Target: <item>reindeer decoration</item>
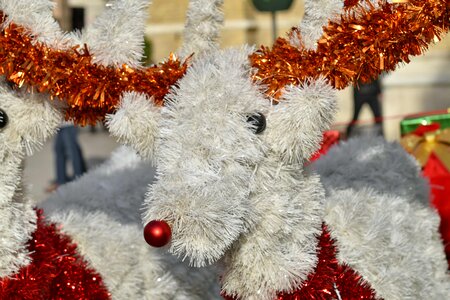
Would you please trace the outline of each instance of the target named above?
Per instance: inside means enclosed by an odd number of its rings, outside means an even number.
[[[445,299],[450,290],[443,250],[437,230],[437,216],[431,209],[408,199],[408,195],[385,192],[368,188],[358,190],[351,187],[329,187],[326,193],[318,175],[305,172],[304,164],[319,146],[322,132],[329,127],[335,112],[334,89],[344,87],[359,79],[367,80],[384,70],[393,70],[398,62],[407,61],[409,56],[421,54],[425,46],[448,29],[448,0],[370,1],[316,1],[307,3],[304,22],[290,33],[289,39],[279,39],[272,49],[263,48],[256,51],[249,47],[220,51],[216,45],[217,33],[222,18],[219,12],[222,1],[192,0],[185,36],[189,39],[179,54],[195,56],[182,62],[173,56],[159,65],[143,69],[129,60],[114,59],[114,52],[123,50],[122,28],[101,26],[96,40],[80,37],[89,47],[59,47],[30,41],[20,19],[12,17],[13,10],[1,10],[15,22],[7,25],[1,38],[3,53],[0,57],[1,73],[18,85],[26,84],[65,101],[67,116],[82,124],[104,117],[106,112],[110,131],[122,141],[131,145],[144,157],[157,162],[157,181],[152,184],[147,196],[144,221],[158,220],[161,226],[170,226],[172,234],[170,251],[198,267],[219,261],[223,262],[222,286],[224,297],[239,299],[421,299]],[[372,159],[379,150],[360,156],[361,161]]]
[[[170,251],[195,266],[202,267],[219,261],[223,262],[222,287],[226,299],[388,299],[445,299],[450,293],[450,279],[446,273],[446,263],[438,231],[438,217],[432,209],[415,201],[416,195],[393,190],[371,189],[371,179],[380,178],[387,168],[376,169],[367,175],[364,188],[358,189],[350,184],[323,188],[319,175],[304,172],[304,164],[319,147],[321,137],[332,121],[336,106],[333,88],[342,88],[358,78],[367,80],[382,70],[393,69],[399,60],[407,60],[407,54],[419,54],[423,41],[416,45],[408,34],[395,36],[398,30],[385,14],[402,15],[395,22],[421,21],[425,19],[418,11],[433,11],[437,18],[434,25],[421,24],[420,40],[431,40],[448,27],[448,1],[434,1],[423,4],[416,1],[401,4],[382,1],[312,1],[305,4],[306,15],[302,24],[290,33],[290,40],[278,40],[272,49],[262,48],[259,52],[249,48],[218,50],[213,39],[202,39],[201,24],[197,24],[200,32],[190,35],[191,40],[203,46],[198,48],[186,72],[165,96],[163,109],[153,105],[145,94],[130,94],[123,96],[116,112],[107,117],[111,133],[133,146],[144,156],[157,162],[157,181],[151,185],[146,200],[145,223],[154,226],[169,224],[172,232]],[[222,1],[199,1],[190,1],[199,11],[189,20],[221,20],[202,15],[206,6],[217,16],[216,11]],[[362,164],[386,153],[381,143],[352,163]],[[412,181],[423,184],[416,164],[405,158],[412,173]],[[396,158],[384,156],[393,166]],[[405,54],[397,49],[413,49]],[[376,36],[376,27],[384,36]]]
[[[94,205],[88,201],[95,201],[95,194],[71,206],[62,201],[51,206],[45,218],[41,209],[36,211],[23,182],[23,162],[25,155],[30,154],[54,133],[63,119],[66,103],[50,100],[47,94],[28,93],[30,87],[21,86],[2,76],[0,86],[0,160],[2,166],[0,180],[0,216],[1,222],[0,257],[0,299],[9,299],[187,299],[220,298],[213,270],[194,270],[151,248],[141,242],[141,227],[135,222],[127,222],[119,216],[125,213],[124,208],[116,204],[129,202],[138,196],[122,193],[101,202],[104,207]],[[80,35],[64,35],[52,17],[52,1],[16,1],[0,0],[0,9],[3,13],[3,31],[9,22],[24,24],[31,29],[26,33],[34,42],[61,49],[71,47],[79,41]],[[87,36],[94,39],[96,34],[102,34],[98,24],[109,22],[112,27],[117,20],[124,26],[122,17],[146,18],[144,1],[133,1],[106,10],[89,31]],[[96,195],[101,196],[101,184],[116,179],[107,173],[122,174],[136,169],[140,161],[120,152],[120,163],[113,161],[90,176],[96,176]],[[134,55],[128,51],[132,43],[139,47],[141,41],[131,41],[127,46],[127,57]],[[122,179],[120,187],[125,188],[127,181]],[[118,61],[127,58],[116,56]],[[81,190],[90,188],[87,184]],[[110,64],[110,60],[101,63]]]

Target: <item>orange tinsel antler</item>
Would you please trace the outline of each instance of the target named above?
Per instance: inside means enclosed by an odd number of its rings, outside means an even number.
[[[186,71],[187,64],[181,62],[172,55],[168,60],[156,66],[139,69],[133,69],[125,65],[120,68],[107,67],[92,63],[93,58],[85,45],[84,50],[77,47],[64,50],[53,49],[33,41],[32,37],[27,34],[25,29],[17,25],[11,23],[0,32],[0,74],[5,75],[7,79],[21,86],[25,84],[41,92],[47,92],[53,97],[59,97],[68,103],[67,117],[82,125],[93,124],[107,114],[113,112],[123,92],[128,91],[134,91],[149,94],[157,105],[162,105],[164,96],[168,93],[169,89]],[[0,12],[0,19],[5,21],[5,16]]]
[[[365,1],[366,6],[358,6],[356,1],[347,1],[347,7],[356,6],[353,11],[346,12],[341,17],[340,22],[330,22],[324,29],[323,37],[318,41],[317,50],[313,51],[294,47],[285,39],[278,39],[272,49],[263,47],[250,57],[253,66],[256,70],[255,78],[268,86],[268,94],[276,98],[280,95],[283,88],[288,84],[298,84],[309,78],[326,77],[335,88],[342,89],[359,79],[365,81],[375,77],[384,71],[394,70],[398,62],[409,62],[409,55],[420,55],[428,44],[449,29],[449,0],[431,0],[427,1],[413,0],[394,0],[392,4],[382,0],[376,8],[370,1]],[[299,34],[297,30],[293,28],[291,35]]]
[[[409,55],[420,55],[428,44],[449,28],[449,0],[431,0],[427,1],[411,0],[394,0],[392,4],[383,1],[375,8],[370,1],[365,1],[365,6],[358,6],[358,1],[348,0],[343,4],[354,9],[343,14],[340,22],[331,22],[327,25],[315,51],[295,48],[285,39],[278,39],[271,50],[264,47],[249,57],[255,70],[254,80],[259,81],[268,86],[268,95],[277,98],[286,84],[298,84],[309,77],[316,78],[324,75],[335,88],[343,88],[358,79],[367,80],[386,70],[393,70],[399,61],[409,62]],[[52,96],[61,98],[68,103],[67,117],[80,124],[94,123],[113,111],[123,92],[128,91],[140,92],[152,96],[157,104],[162,104],[165,96],[173,84],[184,75],[188,65],[172,57],[161,65],[138,69],[133,69],[125,65],[121,68],[106,67],[92,63],[92,58],[86,46],[82,52],[74,48],[63,51],[50,48],[36,42],[27,34],[28,30],[11,23],[0,32],[0,73],[19,85],[25,84],[42,92],[47,92]],[[0,11],[0,18],[4,24],[5,17]],[[290,35],[299,34],[294,29]]]

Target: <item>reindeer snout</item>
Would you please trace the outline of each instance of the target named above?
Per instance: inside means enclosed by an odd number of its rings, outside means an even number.
[[[150,245],[154,247],[162,247],[166,245],[170,242],[172,233],[169,225],[166,221],[162,220],[153,220],[148,223],[144,228],[144,237],[146,242]]]

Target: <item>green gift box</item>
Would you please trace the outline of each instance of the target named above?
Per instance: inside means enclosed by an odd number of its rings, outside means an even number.
[[[433,123],[439,123],[441,129],[450,128],[450,108],[449,110],[445,110],[432,113],[420,114],[412,115],[407,117],[400,122],[400,128],[402,136],[412,132],[420,125],[429,125]]]

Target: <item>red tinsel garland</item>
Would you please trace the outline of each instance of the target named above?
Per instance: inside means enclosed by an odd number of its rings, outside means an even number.
[[[318,246],[318,262],[316,267],[299,289],[290,293],[280,293],[276,300],[320,300],[337,299],[354,300],[358,299],[363,300],[371,300],[382,299],[375,296],[375,292],[371,288],[369,284],[356,272],[346,265],[340,265],[336,257],[337,250],[333,240],[325,224],[322,227],[322,233],[319,239]],[[224,295],[225,300],[235,300],[235,298]]]
[[[4,278],[0,280],[0,299],[17,300],[103,300],[112,299],[106,288],[100,275],[93,270],[88,265],[77,253],[77,246],[73,243],[69,237],[61,233],[55,224],[46,223],[41,210],[37,210],[37,229],[33,234],[32,238],[29,242],[28,250],[32,252],[31,256],[32,260],[31,264],[26,267],[21,269],[18,274],[13,275],[9,278]]]

